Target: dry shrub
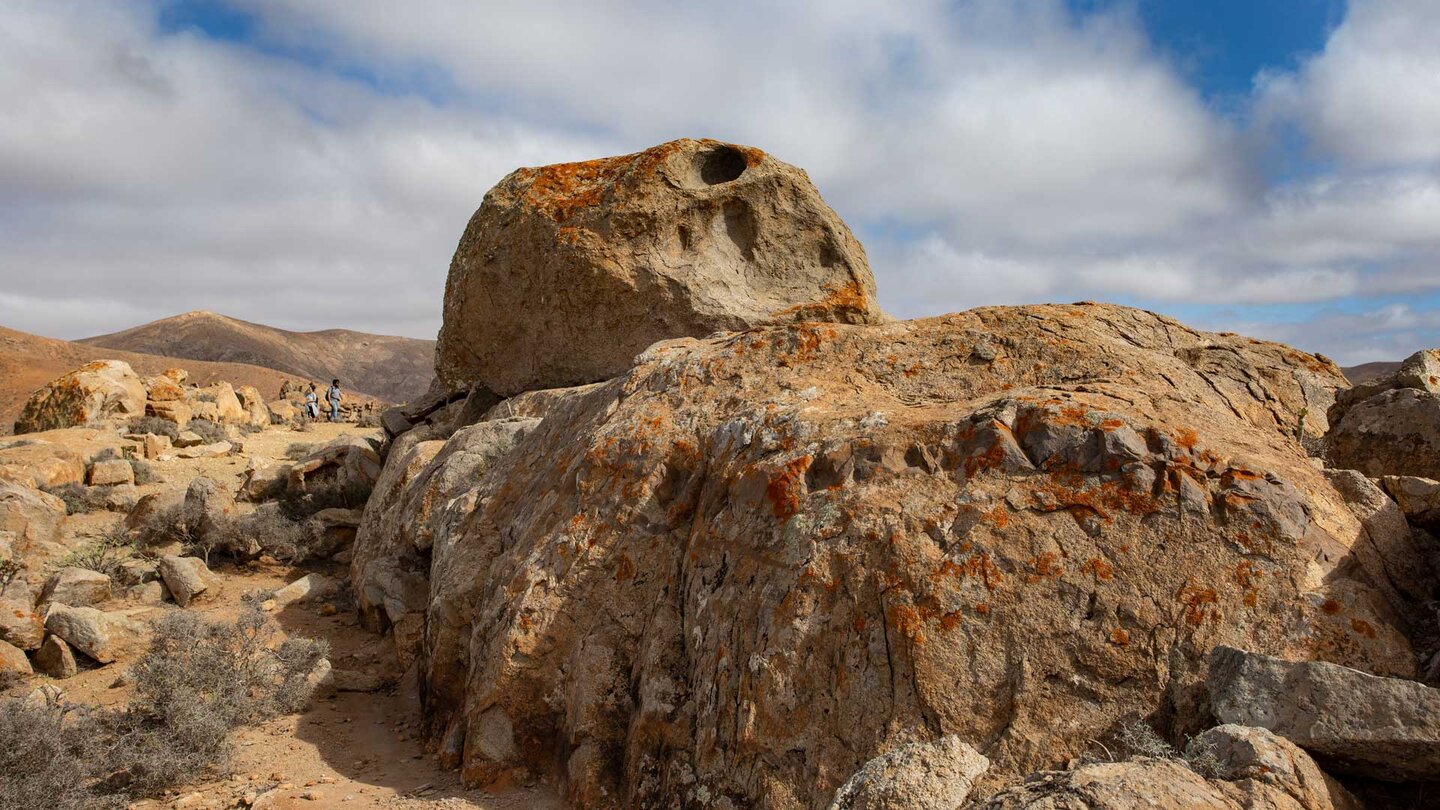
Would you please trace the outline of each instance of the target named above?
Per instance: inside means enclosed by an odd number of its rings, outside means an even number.
[[[1198,739],[1192,739],[1183,751],[1177,749],[1159,736],[1150,725],[1140,720],[1135,720],[1120,727],[1115,736],[1118,752],[1122,757],[1131,758],[1137,757],[1174,760],[1180,762],[1202,777],[1209,779],[1219,777],[1224,769],[1212,744]]]
[[[34,810],[39,807],[57,810],[95,810],[99,808],[122,808],[128,803],[123,795],[105,795],[97,788],[94,765],[103,749],[103,736],[94,718],[87,712],[64,704],[54,696],[44,700],[7,699],[0,702],[0,790],[0,810]]]
[[[293,563],[302,561],[312,556],[319,537],[314,530],[303,522],[292,519],[282,511],[272,508],[262,508],[250,514],[231,518],[213,529],[205,539],[205,544],[211,549],[244,548],[250,545],[249,540],[253,540],[262,551],[280,560]]]
[[[327,508],[341,508],[352,509],[364,507],[374,487],[356,483],[347,484],[332,480],[312,483],[306,492],[287,492],[278,499],[282,513],[293,520],[304,520]]]
[[[121,525],[107,530],[94,541],[71,551],[55,564],[56,568],[77,567],[99,572],[113,578],[120,563],[133,554],[134,546],[131,536]]]
[[[187,425],[187,430],[196,434],[207,444],[211,444],[223,441],[228,441],[228,436],[223,427],[209,420],[203,419],[191,419]]]
[[[143,434],[147,433],[165,436],[173,440],[178,438],[180,430],[175,422],[159,417],[150,415],[133,418],[128,424],[127,432],[135,434]]]
[[[105,509],[105,499],[104,494],[92,488],[73,483],[69,483],[60,486],[46,487],[42,490],[58,497],[65,503],[67,515],[84,514]]]

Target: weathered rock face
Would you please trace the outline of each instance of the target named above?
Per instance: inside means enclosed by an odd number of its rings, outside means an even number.
[[[1388,475],[1440,478],[1440,350],[1431,349],[1413,354],[1392,374],[1341,392],[1329,412],[1331,453],[1336,466],[1356,469],[1376,478]]]
[[[91,606],[110,600],[112,594],[112,583],[110,577],[102,573],[79,567],[66,567],[58,570],[47,581],[39,598],[40,604],[59,603],[74,607]]]
[[[1223,722],[1268,728],[1312,753],[1332,771],[1391,781],[1414,781],[1440,779],[1440,691],[1410,680],[1378,677],[1325,662],[1308,661],[1296,663],[1228,647],[1217,647],[1211,655],[1211,671],[1208,685],[1215,716]]]
[[[36,488],[53,487],[82,483],[86,472],[85,458],[71,448],[60,444],[35,438],[33,433],[25,438],[12,440],[0,448],[0,479]]]
[[[791,321],[878,322],[884,318],[875,301],[873,280],[862,246],[821,198],[803,171],[750,147],[687,139],[670,142],[633,155],[514,171],[489,192],[461,239],[450,269],[436,356],[437,375],[452,392],[480,385],[501,396],[604,380],[628,369],[634,356],[657,340]]]
[[[1404,476],[1388,476],[1383,479],[1384,489],[1395,501],[1407,520],[1416,525],[1432,531],[1440,530],[1440,482],[1432,479]]]
[[[18,434],[61,428],[90,425],[112,419],[127,419],[145,413],[146,394],[144,384],[127,363],[113,360],[92,362],[61,377],[35,392],[25,405],[13,431]]]
[[[58,542],[61,536],[61,525],[66,515],[66,509],[63,501],[52,494],[0,480],[0,532],[9,532],[13,537],[13,554],[22,554],[35,544]]]
[[[91,607],[72,607],[61,604],[53,604],[46,614],[46,630],[66,642],[71,647],[102,663],[109,663],[141,654],[148,640],[148,627],[120,613],[107,613]]]
[[[373,445],[364,438],[356,436],[343,436],[323,445],[289,467],[286,486],[291,492],[302,493],[322,484],[367,491],[375,485],[381,470],[381,458]]]
[[[192,413],[192,418],[203,419],[223,424],[248,424],[252,416],[242,405],[233,387],[228,382],[218,382],[204,388],[187,390],[187,401]]]
[[[954,810],[965,803],[975,779],[989,768],[989,762],[969,745],[950,735],[934,742],[914,743],[900,746],[868,762],[838,790],[829,810]]]
[[[1181,720],[1200,713],[1204,653],[1220,642],[1407,675],[1415,668],[1407,642],[1383,617],[1388,609],[1350,553],[1363,528],[1293,439],[1302,411],[1320,414],[1343,379],[1333,365],[1273,344],[1197,332],[1153,314],[1108,305],[990,308],[929,320],[866,326],[801,324],[657,344],[630,373],[555,407],[503,462],[428,520],[434,529],[422,664],[431,732],[472,785],[564,764],[572,803],[581,806],[674,806],[704,793],[739,806],[822,807],[864,762],[918,736],[954,735],[973,744],[1004,778],[1074,756],[1122,716],[1162,712]],[[392,456],[391,464],[425,468],[419,448]]]
[[[4,641],[24,650],[36,650],[40,645],[44,636],[44,627],[42,619],[28,605],[15,600],[0,598],[0,641]]]
[[[1296,745],[1266,729],[1229,724],[1210,729],[1192,740],[1186,751],[1193,757],[1204,751],[1214,758],[1219,767],[1218,777],[1234,784],[1245,796],[1244,807],[1269,808],[1294,806],[1305,810],[1360,810],[1361,804],[1342,786],[1322,771],[1312,758]]]

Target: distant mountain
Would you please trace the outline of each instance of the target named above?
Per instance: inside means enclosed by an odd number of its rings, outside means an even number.
[[[1342,371],[1352,384],[1359,384],[1392,373],[1400,367],[1401,362],[1395,362],[1377,361],[1350,367],[1343,367]]]
[[[0,435],[9,434],[24,404],[36,389],[93,360],[114,359],[126,361],[143,377],[155,375],[171,367],[181,367],[190,373],[190,382],[200,385],[223,381],[237,385],[253,385],[267,398],[276,398],[284,380],[292,376],[272,369],[237,363],[221,363],[186,360],[104,348],[38,336],[0,327]]]
[[[332,378],[340,378],[345,388],[399,404],[424,395],[433,379],[434,341],[369,334],[341,329],[306,332],[294,332],[248,322],[207,311],[194,311],[119,332],[83,339],[81,344],[178,358],[254,365],[277,370],[292,377],[327,384]]]

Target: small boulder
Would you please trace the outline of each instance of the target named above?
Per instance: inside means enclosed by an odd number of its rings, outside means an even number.
[[[339,588],[338,583],[318,573],[311,573],[277,590],[269,601],[273,603],[273,610],[280,611],[291,605],[329,596],[337,592]]]
[[[22,555],[34,544],[59,542],[61,538],[61,525],[66,516],[65,502],[52,494],[0,480],[0,531],[13,533],[13,554]]]
[[[154,460],[163,455],[169,454],[172,450],[172,442],[168,436],[153,434],[147,434],[143,437],[142,444],[144,457],[148,460]]]
[[[184,459],[218,458],[229,455],[236,446],[230,441],[220,441],[214,443],[195,446],[176,451],[175,456]]]
[[[213,586],[219,583],[201,558],[168,555],[161,558],[158,565],[158,571],[166,586],[178,605],[183,608],[202,595],[212,591]]]
[[[35,392],[25,404],[13,431],[17,434],[102,423],[109,420],[123,420],[142,415],[145,410],[146,396],[143,384],[128,363],[115,360],[94,361],[53,381]]]
[[[234,390],[245,415],[245,420],[241,424],[248,424],[255,427],[265,427],[271,424],[270,412],[261,394],[254,386],[243,385]]]
[[[124,560],[117,565],[113,577],[118,584],[129,587],[158,580],[160,576],[158,572],[158,563],[152,560],[138,557]]]
[[[23,650],[33,650],[38,648],[44,636],[44,622],[28,605],[12,599],[0,598],[0,641],[5,641]]]
[[[34,657],[34,666],[36,670],[52,678],[63,679],[74,676],[79,670],[72,650],[66,642],[54,635],[48,635],[44,640]]]
[[[33,669],[23,650],[4,641],[0,641],[0,685],[8,678],[16,676],[28,676],[33,674]]]
[[[1003,790],[981,803],[969,805],[966,810],[1137,810],[1142,807],[1157,810],[1240,810],[1245,806],[1227,795],[1219,784],[1208,781],[1179,762],[1165,759],[1138,759],[1120,762],[1088,764],[1070,771],[1054,771],[1032,774],[1023,783]]]
[[[1410,476],[1386,476],[1382,480],[1385,491],[1394,499],[1410,523],[1432,531],[1440,531],[1440,480]]]
[[[284,493],[291,466],[272,461],[268,459],[252,458],[249,463],[245,478],[237,496],[237,500],[256,503],[276,498]]]
[[[209,386],[188,391],[188,400],[193,412],[194,418],[201,418],[221,424],[247,424],[250,415],[241,404],[233,387],[227,382],[216,382]]]
[[[174,448],[188,448],[195,447],[205,444],[204,439],[198,434],[191,431],[180,431],[173,443]]]
[[[1361,805],[1344,787],[1322,771],[1310,756],[1292,742],[1266,729],[1228,724],[1209,729],[1192,740],[1186,748],[1187,759],[1193,763],[1208,759],[1218,768],[1217,777],[1233,783],[1250,797],[1249,807],[1282,807],[1286,795],[1305,810],[1360,810]]]
[[[160,402],[183,401],[186,397],[185,390],[182,385],[162,375],[163,376],[149,377],[144,380],[148,400]]]
[[[46,616],[46,631],[65,641],[72,647],[101,663],[108,663],[142,653],[148,639],[148,631],[144,625],[120,613],[107,613],[92,607],[72,607],[61,604],[52,604]]]
[[[900,746],[867,762],[837,791],[829,810],[952,810],[964,804],[975,780],[989,768],[989,760],[952,734],[933,742],[912,743]]]
[[[193,415],[193,411],[187,402],[178,400],[174,401],[152,401],[146,401],[145,410],[146,414],[174,422],[181,431],[189,422]]]
[[[104,574],[81,567],[66,567],[58,570],[48,579],[40,595],[40,604],[58,603],[75,607],[92,606],[109,600],[112,595],[112,583],[110,577]]]
[[[327,481],[341,487],[367,491],[373,488],[378,478],[382,464],[379,454],[369,441],[357,436],[342,436],[314,450],[290,467],[286,488],[295,493],[307,492],[318,481]]]
[[[1266,728],[1290,740],[1318,758],[1331,771],[1387,781],[1414,781],[1440,778],[1440,691],[1414,681],[1379,677],[1326,662],[1293,662],[1219,645],[1210,653],[1208,689],[1214,714],[1223,723]]]
[[[235,500],[228,490],[210,478],[201,476],[194,479],[186,490],[183,506],[184,523],[187,530],[193,537],[202,538],[233,518],[238,512]]]
[[[86,469],[85,459],[73,449],[58,442],[42,440],[38,436],[47,434],[32,434],[24,439],[14,440],[0,447],[0,480],[9,481],[33,488],[49,488],[82,483]]]
[[[90,486],[110,486],[134,483],[133,467],[125,459],[110,459],[91,463],[87,477]]]

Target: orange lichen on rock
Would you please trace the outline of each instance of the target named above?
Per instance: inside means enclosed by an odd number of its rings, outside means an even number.
[[[799,511],[801,497],[804,487],[804,476],[812,461],[811,455],[804,455],[792,460],[767,482],[766,496],[770,503],[774,516],[782,522],[787,521]]]
[[[1127,646],[1129,643],[1129,632],[1121,628],[1116,628],[1110,635],[1110,639],[1111,643],[1117,646]]]
[[[1350,624],[1353,631],[1368,638],[1374,639],[1377,635],[1373,626],[1367,622],[1361,619],[1351,619]]]
[[[1218,604],[1218,594],[1215,589],[1197,585],[1192,582],[1188,582],[1177,591],[1177,600],[1185,606],[1185,621],[1192,626],[1199,626],[1204,620],[1209,612],[1211,607]]]
[[[1097,580],[1106,581],[1113,579],[1114,568],[1110,563],[1098,557],[1094,557],[1087,560],[1081,567],[1082,573],[1092,574]]]
[[[1046,552],[1033,556],[1026,565],[1032,570],[1025,578],[1026,583],[1035,583],[1045,579],[1056,579],[1064,573],[1064,568],[1056,563],[1057,555],[1052,552]]]
[[[852,279],[842,285],[824,284],[823,289],[827,292],[820,300],[792,306],[774,313],[777,319],[801,321],[834,320],[836,314],[855,314],[862,315],[873,309],[875,304],[871,297],[858,281]],[[891,355],[892,364],[895,356]]]

